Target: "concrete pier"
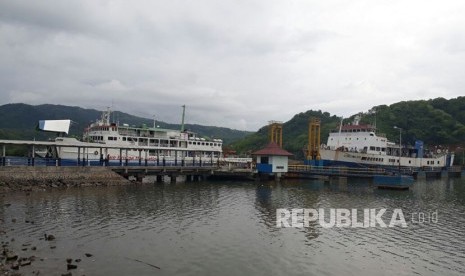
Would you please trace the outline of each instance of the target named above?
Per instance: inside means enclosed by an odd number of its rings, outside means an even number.
[[[25,190],[37,189],[64,187],[80,186],[115,185],[124,185],[129,183],[129,181],[106,167],[61,167],[49,166],[45,167],[11,166],[9,167],[0,167],[0,190]]]

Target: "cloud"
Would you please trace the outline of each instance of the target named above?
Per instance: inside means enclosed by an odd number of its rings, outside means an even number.
[[[11,102],[68,104],[101,109],[113,102],[117,109],[150,118],[154,115],[162,121],[179,122],[181,105],[187,104],[187,122],[192,123],[256,130],[271,120],[287,121],[295,114],[310,109],[319,109],[343,116],[370,109],[374,105],[394,103],[398,101],[439,97],[451,98],[462,95],[465,82],[461,74],[465,62],[464,17],[465,7],[461,1],[426,2],[417,0],[403,1],[338,0],[318,1],[211,1],[160,1],[138,0],[129,2],[121,0],[108,1],[82,0],[69,1],[47,0],[36,2],[18,0],[0,2],[0,70],[1,105]]]

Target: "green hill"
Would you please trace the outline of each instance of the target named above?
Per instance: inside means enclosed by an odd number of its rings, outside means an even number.
[[[35,139],[39,140],[53,137],[53,135],[34,130],[39,120],[50,119],[50,120],[59,119],[71,119],[73,123],[70,129],[70,136],[81,137],[84,129],[91,122],[101,117],[101,112],[93,109],[84,109],[79,107],[47,104],[34,106],[20,103],[21,104],[7,104],[0,107],[0,139]],[[185,128],[191,131],[196,132],[199,136],[206,137],[220,138],[224,140],[224,143],[230,143],[244,137],[251,132],[237,130],[221,127],[205,126],[194,124],[186,124]],[[112,120],[131,125],[139,126],[143,124],[149,125],[153,125],[153,120],[130,115],[126,113],[116,111],[112,113]],[[176,129],[180,129],[180,124],[169,124],[158,120],[157,123],[161,128]]]
[[[386,134],[389,140],[398,142],[399,131],[392,127],[397,126],[402,128],[403,144],[414,144],[415,140],[423,140],[427,146],[440,145],[451,146],[452,150],[458,145],[465,145],[465,97],[459,97],[454,99],[447,100],[442,98],[427,100],[399,102],[391,105],[382,105],[374,107],[371,112],[362,113],[362,123],[376,124],[378,132]],[[341,118],[326,112],[310,110],[304,113],[299,113],[283,125],[283,147],[294,154],[296,159],[303,159],[304,155],[302,149],[306,146],[308,137],[308,122],[311,117],[318,117],[322,120],[321,133],[321,142],[325,144],[330,131],[338,128]],[[266,125],[256,132],[232,144],[231,148],[240,153],[246,153],[260,148],[266,145],[269,140],[268,135],[268,128]],[[345,119],[344,123],[352,122],[354,116]]]

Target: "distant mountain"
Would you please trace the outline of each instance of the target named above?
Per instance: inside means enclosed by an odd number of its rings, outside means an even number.
[[[82,137],[83,130],[92,122],[101,117],[101,111],[90,109],[85,109],[74,106],[69,106],[45,104],[36,106],[19,103],[17,104],[7,104],[0,107],[0,139],[44,139],[49,137],[53,137],[53,135],[41,132],[35,130],[39,120],[70,119],[74,122],[70,129],[70,136]],[[252,132],[231,129],[223,127],[205,126],[194,124],[186,124],[185,128],[196,133],[202,137],[206,137],[221,138],[227,144],[242,138]],[[116,111],[112,113],[112,120],[117,120],[122,123],[139,126],[145,124],[149,126],[153,125],[152,119],[138,117],[122,112]],[[157,123],[161,128],[176,129],[180,129],[180,124],[169,124],[158,120]]]
[[[414,144],[415,140],[423,140],[427,146],[442,145],[449,145],[453,150],[457,145],[465,146],[465,97],[459,97],[449,100],[442,98],[414,101],[404,101],[389,105],[382,105],[374,107],[368,113],[362,113],[362,123],[369,123],[377,126],[378,132],[386,134],[389,140],[399,142],[399,131],[392,127],[397,126],[402,128],[402,144]],[[330,114],[326,112],[310,110],[296,115],[290,120],[283,124],[283,147],[294,154],[296,158],[300,159],[304,157],[302,149],[306,146],[308,138],[308,122],[311,117],[318,117],[322,120],[321,133],[321,142],[325,144],[330,131],[338,128],[341,118]],[[264,147],[269,140],[268,135],[268,126],[264,126],[256,132],[232,144],[231,147],[239,153],[246,153]],[[356,114],[343,120],[345,124],[352,122]]]

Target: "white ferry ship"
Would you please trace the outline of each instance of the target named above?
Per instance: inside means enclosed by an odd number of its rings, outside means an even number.
[[[74,162],[78,160],[83,160],[87,162],[116,162],[121,160],[125,161],[127,160],[132,163],[141,161],[178,162],[199,162],[201,159],[204,162],[213,162],[218,160],[222,155],[222,145],[223,141],[220,139],[207,139],[198,137],[195,133],[183,130],[183,125],[181,130],[162,129],[156,126],[154,121],[154,127],[148,127],[144,125],[137,127],[126,124],[120,125],[110,121],[111,112],[109,108],[108,110],[103,112],[101,118],[88,126],[84,131],[82,141],[73,138],[65,137],[56,137],[55,142],[56,146],[47,148],[46,150],[36,151],[36,155],[44,158],[48,157],[59,158],[64,161],[69,160]]]
[[[449,167],[453,163],[454,155],[450,154],[446,151],[438,150],[434,152],[426,152],[423,147],[423,142],[417,141],[414,147],[405,147],[395,143],[388,141],[385,135],[377,133],[374,126],[367,124],[360,124],[360,117],[357,115],[354,121],[351,125],[342,125],[336,130],[330,133],[326,144],[321,145],[320,152],[320,158],[325,165],[343,165],[369,167],[373,166],[392,167],[397,167],[424,168],[422,167],[438,168]]]

